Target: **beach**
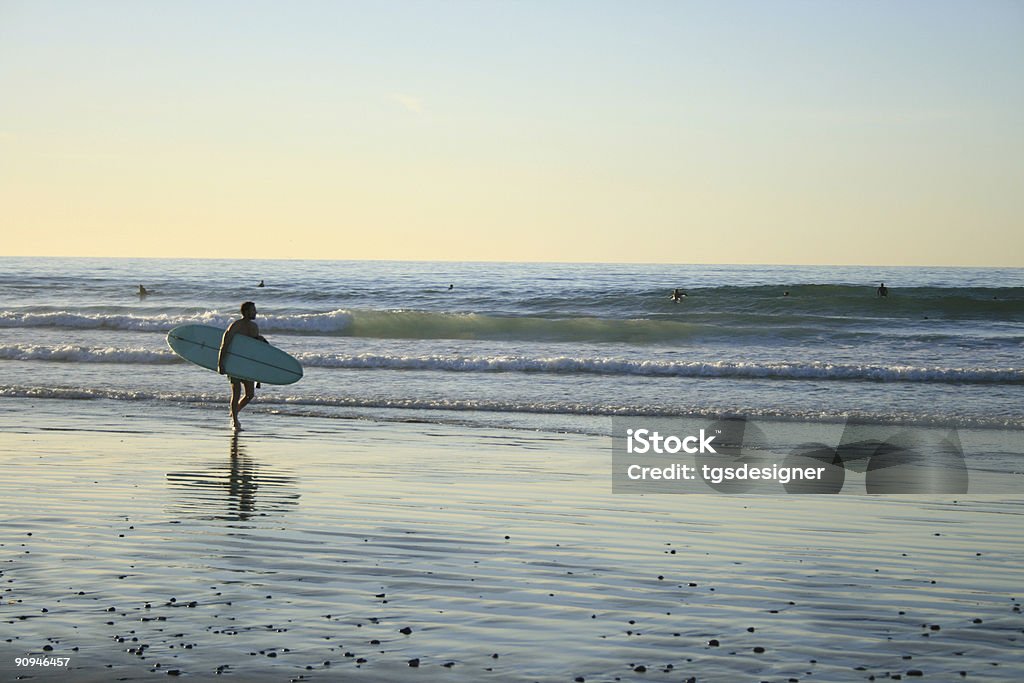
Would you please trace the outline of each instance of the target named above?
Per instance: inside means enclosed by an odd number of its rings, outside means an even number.
[[[229,675],[241,680],[398,680],[595,681],[880,680],[888,677],[1014,681],[1024,676],[1020,587],[1024,584],[1024,508],[1019,497],[629,495],[611,493],[610,438],[598,436],[413,422],[285,416],[257,409],[246,418],[249,430],[233,437],[221,413],[183,405],[155,414],[135,403],[41,399],[0,402],[0,500],[3,600],[0,672],[43,680],[140,680],[162,673],[202,680]],[[70,659],[66,667],[16,667],[23,657]]]
[[[0,192],[4,230],[0,251],[0,680],[66,683],[157,681],[456,683],[770,683],[894,681],[1024,682],[1024,143],[1024,3],[588,2],[41,3],[0,3]]]
[[[873,267],[706,266],[7,258],[0,266],[0,679],[131,681],[166,675],[203,680],[616,681],[850,681],[900,679],[1016,681],[1024,677],[1020,586],[1024,586],[1024,480],[1020,350],[1024,337],[1024,270],[909,268],[887,270],[888,298],[876,297]],[[246,300],[257,302],[259,333],[301,362],[305,375],[293,385],[263,385],[232,434],[226,378],[178,358],[167,346],[167,332],[179,325],[227,326]],[[793,484],[623,479],[631,465],[679,465],[623,452],[629,429],[666,429],[684,442],[719,449],[729,471],[772,473],[796,465],[827,465],[842,456],[842,479],[816,484],[841,495],[796,495]],[[669,287],[688,283],[685,300],[671,301]]]

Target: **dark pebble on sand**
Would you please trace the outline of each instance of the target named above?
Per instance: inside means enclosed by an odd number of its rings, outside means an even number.
[[[707,645],[711,647],[716,647],[720,646],[720,641],[716,639],[712,639],[708,641]]]
[[[416,668],[414,667],[419,667],[420,663],[420,659],[419,658],[416,658],[408,660],[408,666],[411,667]]]
[[[53,650],[53,647],[50,645],[46,645],[41,649],[48,652]]]
[[[409,627],[404,627],[398,631],[403,634],[408,635],[412,633],[412,629]]]
[[[915,669],[911,669],[906,672],[908,677],[909,676],[923,676],[923,672],[921,670]]]
[[[498,653],[494,653],[491,655],[492,659],[496,659],[499,658],[499,654]]]
[[[638,665],[633,669],[635,673],[636,672],[641,673],[645,673],[647,669],[646,668],[646,667],[642,665]]]
[[[983,623],[982,619],[978,618],[975,618],[972,623],[976,624],[980,624]]]
[[[758,646],[753,648],[753,652],[756,653],[760,654],[765,652],[765,648],[760,646]]]
[[[585,682],[585,678],[581,676],[577,676],[574,680],[575,683],[583,683]]]
[[[452,668],[455,664],[455,662],[451,661],[442,664],[443,667],[448,668]]]

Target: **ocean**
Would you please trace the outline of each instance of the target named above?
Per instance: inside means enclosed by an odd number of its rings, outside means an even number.
[[[616,415],[712,417],[728,416],[832,424],[854,417],[883,424],[1024,430],[1024,269],[318,261],[43,258],[0,257],[0,398],[110,401],[157,413],[179,407],[222,412],[227,426],[227,380],[176,358],[164,341],[168,329],[187,322],[227,326],[244,300],[256,301],[262,334],[303,362],[307,376],[294,386],[262,387],[247,417],[264,410],[289,415],[446,423],[605,434]],[[882,280],[891,292],[885,299],[875,295]],[[669,297],[675,287],[687,294],[679,303]]]

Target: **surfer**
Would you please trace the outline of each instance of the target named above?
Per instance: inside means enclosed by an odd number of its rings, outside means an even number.
[[[256,286],[259,288],[264,288],[265,286],[264,280],[261,279],[258,285]]]
[[[883,298],[888,296],[888,289],[882,281],[879,286],[876,290],[876,296],[879,297],[883,297]]]
[[[148,295],[148,292],[145,287],[141,284],[140,283],[138,290],[138,294],[140,297],[144,297]]]
[[[217,369],[220,374],[226,374],[224,367],[225,356],[232,340],[236,334],[240,334],[257,339],[266,343],[266,339],[259,334],[258,326],[254,321],[257,315],[256,307],[254,302],[248,301],[241,304],[240,311],[242,318],[231,323],[223,335],[218,355]],[[231,393],[230,412],[234,431],[242,431],[237,415],[255,396],[255,385],[253,381],[239,379],[228,375],[231,385]],[[244,397],[241,393],[244,388]]]
[[[672,301],[677,303],[681,301],[683,297],[687,296],[685,292],[678,288],[677,288],[672,291],[671,298]]]

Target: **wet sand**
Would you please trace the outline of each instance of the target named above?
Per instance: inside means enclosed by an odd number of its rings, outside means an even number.
[[[248,431],[232,438],[222,414],[170,406],[159,417],[101,401],[0,401],[0,679],[135,681],[162,675],[224,680],[574,681],[853,681],[889,679],[1016,681],[1024,679],[1024,499],[821,496],[612,495],[610,439],[437,425],[288,417],[256,412],[246,415]],[[71,658],[67,668],[17,668],[19,657]]]

